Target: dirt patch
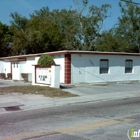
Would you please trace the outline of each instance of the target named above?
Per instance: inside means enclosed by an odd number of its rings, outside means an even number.
[[[24,94],[30,94],[28,93],[32,94],[43,95],[47,97],[74,97],[79,95],[75,95],[65,91],[63,91],[60,89],[52,88],[44,86],[33,86],[29,85],[31,86],[18,86],[2,87],[0,89],[0,95],[10,93],[16,92]]]

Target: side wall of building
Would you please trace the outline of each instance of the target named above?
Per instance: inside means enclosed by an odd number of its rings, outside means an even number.
[[[13,76],[13,80],[23,80],[22,76],[21,78],[21,73],[28,73],[28,81],[30,81],[31,83],[32,79],[32,75],[34,68],[33,70],[33,65],[37,65],[38,59],[41,57],[29,57],[31,58],[27,58],[26,61],[12,62],[12,70],[11,68],[11,62],[9,61],[0,61],[0,72],[6,73],[7,76],[7,73],[11,73],[11,69],[12,71]],[[60,54],[62,55],[59,55],[53,56],[54,60],[57,65],[60,65],[60,82],[63,83],[64,83],[64,55]]]
[[[7,73],[11,73],[11,63],[8,61],[4,61],[3,66],[3,71],[6,75],[7,78]]]
[[[117,81],[136,80],[140,80],[140,57],[138,56],[133,56],[109,55],[92,55],[76,54],[72,54],[71,59],[71,79],[72,79],[71,83],[88,82],[102,82]],[[108,73],[104,74],[100,74],[100,60],[102,59],[106,60],[105,59],[109,61],[109,68]],[[133,68],[132,73],[125,73],[125,60],[127,60],[128,59],[133,61]]]
[[[0,73],[3,73],[4,71],[4,61],[0,61]]]
[[[54,60],[57,65],[60,65],[60,83],[64,83],[64,79],[65,71],[64,73],[65,69],[65,62],[64,55],[62,54],[58,55],[53,56]]]
[[[37,65],[38,59],[41,57],[34,57],[30,58],[27,58],[26,61],[21,61],[18,63],[19,67],[19,71],[20,75],[22,74],[20,73],[28,73],[28,81],[32,81],[32,73],[34,69],[33,70],[33,65]],[[60,65],[60,82],[63,83],[64,83],[64,55],[62,54],[60,55],[53,56],[54,60],[57,65]],[[22,78],[21,75],[19,80],[23,80]]]
[[[23,61],[19,62],[20,70],[20,74],[23,73],[27,73],[28,75],[28,81],[32,82],[30,81],[32,81],[32,77],[33,65],[36,65],[37,64],[36,59],[37,58],[33,57],[31,58],[27,58],[26,61]],[[23,80],[21,76],[20,79],[21,80]]]

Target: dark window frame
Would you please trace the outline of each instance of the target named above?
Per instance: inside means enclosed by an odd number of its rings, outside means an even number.
[[[133,71],[133,60],[131,59],[126,59],[125,62],[125,73],[132,73]],[[126,62],[127,64],[129,61],[129,66],[127,66]]]
[[[108,74],[109,70],[109,60],[107,59],[100,59],[100,74]],[[101,66],[102,61],[103,62],[107,62],[107,66],[105,67]]]

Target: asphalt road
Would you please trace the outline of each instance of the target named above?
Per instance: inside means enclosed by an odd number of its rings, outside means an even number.
[[[32,111],[14,112],[0,115],[0,139],[3,140],[128,140],[127,132],[133,128],[137,132],[140,128],[140,97],[138,98],[128,98],[120,100],[107,101],[95,103],[83,103],[79,104],[48,108],[35,110]]]

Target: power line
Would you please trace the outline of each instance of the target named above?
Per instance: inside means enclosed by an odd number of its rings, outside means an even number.
[[[120,0],[122,1],[134,4],[140,5],[140,3],[133,2],[125,0]]]

